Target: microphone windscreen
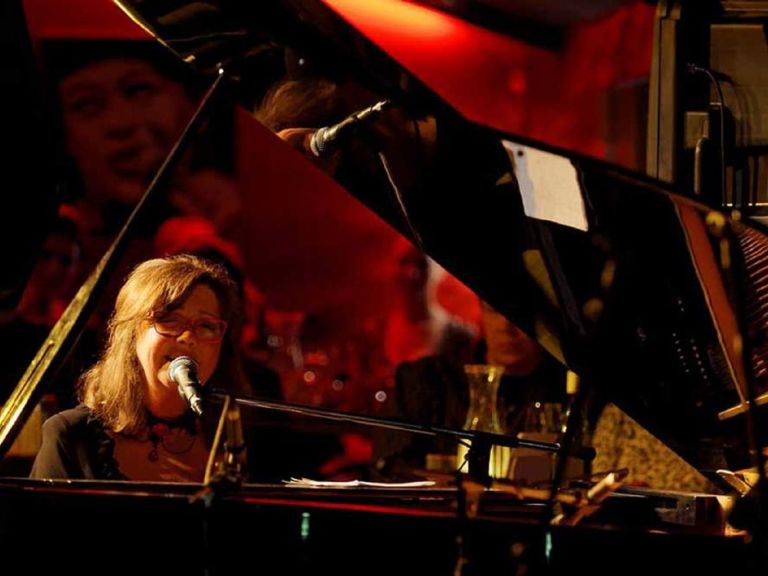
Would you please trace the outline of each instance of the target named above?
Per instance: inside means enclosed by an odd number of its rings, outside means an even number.
[[[186,374],[195,373],[198,366],[196,361],[190,357],[186,356],[180,356],[173,359],[169,367],[168,373],[171,380],[176,383],[179,383],[182,376]]]

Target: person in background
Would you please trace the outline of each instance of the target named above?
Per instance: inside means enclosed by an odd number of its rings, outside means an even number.
[[[145,261],[134,269],[121,289],[109,324],[106,345],[97,363],[81,377],[80,406],[56,414],[43,425],[43,441],[31,471],[32,478],[80,478],[176,481],[202,481],[209,448],[202,421],[192,412],[168,374],[170,362],[178,356],[188,356],[198,363],[200,383],[207,388],[213,386],[237,390],[243,381],[238,339],[240,311],[236,285],[223,267],[191,255],[179,255]]]
[[[151,42],[90,40],[86,41],[57,41],[44,46],[45,64],[55,85],[60,106],[66,166],[64,199],[79,215],[78,220],[84,252],[85,272],[89,272],[139,200],[194,112],[199,91],[189,71],[166,50]],[[228,159],[220,159],[203,151],[201,145],[190,148],[177,168],[169,188],[155,204],[140,236],[152,235],[152,226],[172,214],[191,214],[204,215],[213,221],[219,230],[233,230],[237,220],[239,201],[233,180],[224,171]],[[208,138],[202,137],[198,141],[211,145]],[[141,247],[136,254],[147,253]]]
[[[43,249],[36,263],[16,310],[20,317],[31,323],[51,327],[59,318],[78,288],[76,282],[80,273],[82,247],[78,238],[76,217],[63,205],[48,233]]]
[[[135,205],[193,114],[201,91],[197,79],[171,53],[152,42],[85,41],[72,43],[60,42],[51,47],[53,72],[56,77],[67,154],[72,161],[80,179],[81,197],[93,204]],[[223,134],[209,131],[195,142],[181,164],[172,188],[170,203],[177,212],[204,215],[213,221],[219,230],[225,230],[234,223],[240,204],[230,182],[223,174],[231,169],[232,142],[221,142],[230,137],[223,129]],[[212,122],[227,125],[224,118],[216,117]]]
[[[1,354],[4,368],[0,378],[0,401],[4,400],[22,376],[25,370],[74,295],[81,268],[81,248],[73,215],[63,206],[50,229],[42,250],[36,262],[19,303],[13,312],[0,322],[0,331],[6,344]],[[96,336],[88,326],[80,338],[80,344],[75,353],[71,355],[56,379],[54,393],[55,397],[46,400],[62,406],[71,406],[73,401],[73,384],[80,372],[93,358],[96,346]]]
[[[81,263],[80,258],[81,247],[78,240],[76,225],[69,213],[63,209],[55,218],[17,307],[0,320],[0,337],[4,343],[0,356],[3,368],[0,378],[0,404],[4,403],[24,375],[35,355],[42,346],[74,294]],[[32,413],[16,441],[0,464],[0,474],[25,476],[29,473],[29,467],[41,443],[40,426],[46,416],[64,407],[72,407],[75,403],[74,384],[82,370],[93,360],[97,346],[96,335],[91,327],[86,327],[80,337],[78,346],[67,358],[50,387]]]
[[[514,434],[523,430],[528,407],[551,400],[556,401],[565,394],[565,371],[538,343],[486,303],[482,303],[484,338],[478,348],[479,362],[502,365],[506,369],[499,389],[498,408],[505,434]],[[469,404],[469,392],[463,364],[451,357],[437,354],[400,364],[396,372],[394,396],[389,417],[413,423],[459,430],[463,428]],[[428,437],[424,435],[389,431],[377,431],[374,437],[374,474],[382,477],[409,478],[424,474],[430,460],[443,462],[453,457],[454,470],[458,444],[453,436]]]
[[[58,89],[67,153],[74,162],[82,179],[83,197],[95,204],[117,203],[135,205],[147,185],[147,179],[160,165],[194,110],[194,100],[179,79],[171,76],[167,69],[150,58],[152,51],[138,45],[133,51],[129,43],[114,44],[112,50],[91,52],[88,56],[77,54],[64,64],[60,55]]]
[[[433,355],[450,357],[457,363],[464,364],[471,360],[476,337],[474,330],[470,325],[448,313],[434,298],[434,287],[430,281],[430,259],[416,247],[401,239],[395,251],[397,261],[395,277],[396,299],[394,308],[386,318],[383,339],[383,348],[387,359],[391,366]]]
[[[546,404],[560,404],[565,399],[566,385],[565,368],[544,351],[541,345],[503,315],[486,303],[481,302],[485,350],[484,355],[485,363],[503,366],[505,370],[500,391],[502,424],[509,432],[533,431],[531,426],[542,427],[541,423],[531,421],[535,419],[536,406],[542,407]],[[557,422],[549,422],[544,427],[552,431],[557,427]]]

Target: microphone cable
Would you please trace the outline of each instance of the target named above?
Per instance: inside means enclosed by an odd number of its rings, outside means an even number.
[[[720,82],[712,71],[708,68],[691,63],[687,63],[686,67],[689,74],[693,75],[702,74],[706,76],[715,89],[717,94],[718,105],[720,110],[719,128],[720,134],[720,157],[721,179],[721,205],[724,207],[726,203],[726,172],[725,149],[725,124],[724,120],[725,114],[725,102]],[[742,205],[745,200],[742,199]]]

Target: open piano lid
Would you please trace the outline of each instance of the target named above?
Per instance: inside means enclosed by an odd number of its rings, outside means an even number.
[[[749,382],[758,397],[768,392],[764,355],[768,324],[760,295],[765,283],[760,257],[768,246],[768,237],[759,225],[735,221],[672,190],[670,186],[589,156],[601,153],[587,144],[574,153],[567,129],[547,124],[559,107],[583,104],[577,99],[567,103],[553,79],[564,64],[577,67],[585,82],[600,82],[600,71],[584,63],[570,62],[564,51],[583,20],[608,13],[615,3],[593,3],[582,11],[556,12],[569,2],[546,2],[561,18],[541,18],[528,2],[520,4],[544,34],[507,35],[419,5],[381,0],[261,0],[257,2],[118,0],[121,7],[186,61],[211,74],[221,65],[252,92],[274,80],[274,66],[286,47],[299,61],[328,72],[337,83],[353,80],[375,94],[363,106],[385,97],[436,128],[428,153],[392,155],[391,164],[407,219],[388,185],[354,174],[341,181],[354,194],[404,234],[421,243],[426,252],[514,322],[538,338],[546,348],[702,471],[746,465],[743,416]],[[551,213],[544,219],[530,217],[532,203],[559,212],[568,189],[578,218],[565,220]],[[652,6],[637,4],[634,14],[644,33]],[[536,148],[558,152],[558,177],[551,179],[552,157],[540,157]],[[502,2],[466,3],[494,6],[512,22],[516,14]],[[563,189],[546,199],[547,185],[554,181]],[[515,157],[519,188],[510,171]],[[402,151],[414,142],[402,140]],[[388,154],[394,148],[378,142]]]

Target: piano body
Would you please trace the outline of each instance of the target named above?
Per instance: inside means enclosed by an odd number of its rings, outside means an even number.
[[[568,135],[546,126],[547,113],[564,104],[547,84],[563,53],[581,24],[620,9],[620,2],[594,2],[572,13],[564,2],[433,2],[433,6],[381,0],[277,0],[256,2],[119,0],[122,8],[187,62],[214,78],[220,69],[246,88],[263,81],[276,53],[307,54],[322,65],[334,64],[334,80],[349,78],[411,119],[399,129],[367,136],[377,145],[351,151],[352,162],[336,172],[339,183],[510,319],[540,340],[548,351],[657,436],[694,467],[714,479],[716,469],[749,467],[754,446],[764,446],[760,407],[768,393],[762,352],[768,325],[763,312],[761,257],[768,243],[760,218],[760,130],[749,130],[751,109],[726,110],[741,92],[758,99],[760,84],[747,85],[758,73],[732,63],[721,39],[766,24],[760,2],[710,2],[705,16],[686,3],[638,4],[632,8],[642,22],[653,22],[648,172],[657,179],[600,158],[600,148],[569,149]],[[765,566],[764,526],[758,501],[740,500],[753,538],[728,533],[719,501],[736,502],[737,496],[626,492],[610,497],[597,513],[574,526],[552,525],[548,505],[503,491],[448,488],[390,489],[324,489],[252,484],[208,490],[199,485],[7,479],[0,480],[0,538],[7,553],[29,549],[40,566],[83,572],[280,573],[316,568],[340,574],[417,571],[433,574],[612,572],[629,564],[640,570],[745,570]],[[25,379],[0,414],[1,446],[6,451],[47,382]],[[711,95],[720,93],[719,80],[734,97],[710,104]],[[653,509],[667,511],[667,521],[646,518]],[[75,336],[68,331],[60,340],[66,348]],[[431,132],[412,130],[420,120]]]

